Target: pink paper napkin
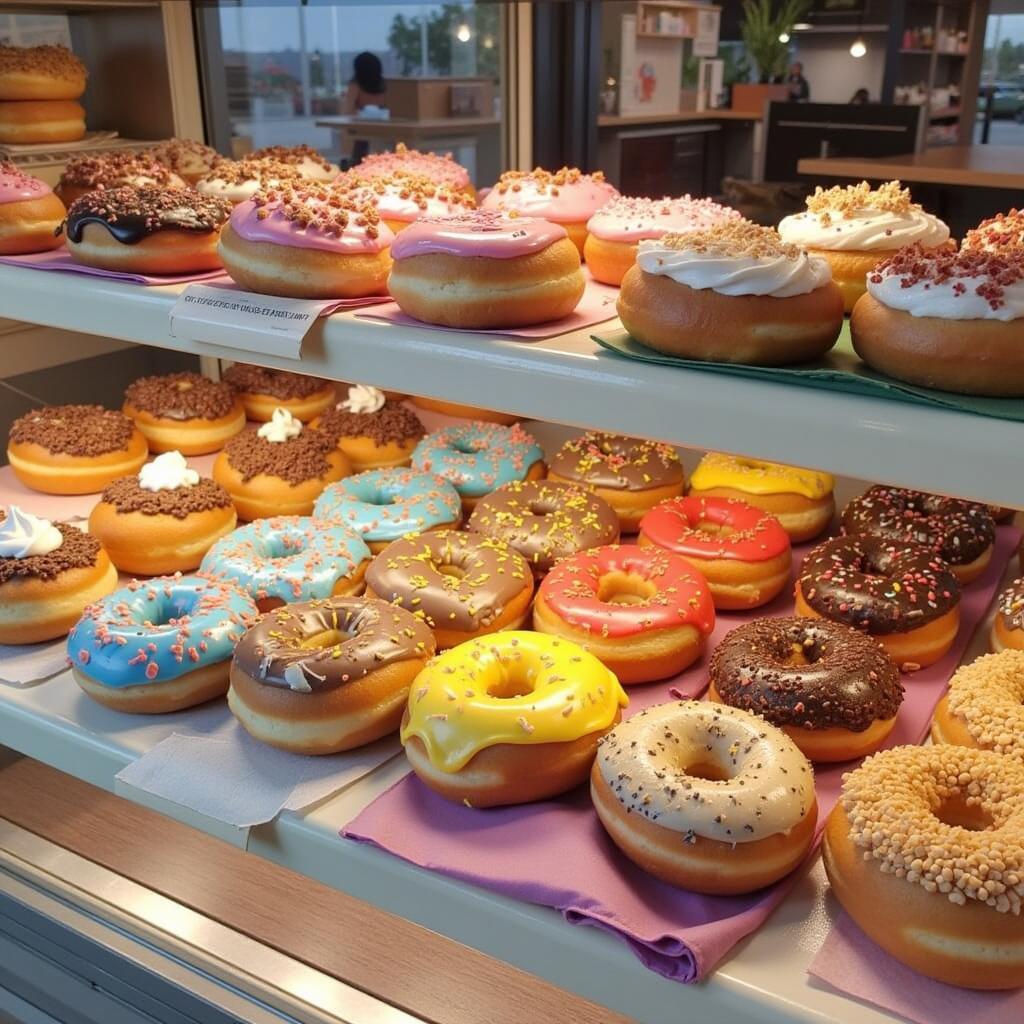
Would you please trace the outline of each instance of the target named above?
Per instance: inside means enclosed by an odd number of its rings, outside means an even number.
[[[840,912],[827,938],[808,969],[810,974],[842,993],[919,1024],[1007,1024],[1014,1021],[1024,1021],[1024,989],[990,992],[975,991],[955,987],[924,977],[891,957],[867,937],[844,911]]]
[[[647,967],[672,980],[691,982],[703,979],[738,941],[758,927],[790,890],[797,873],[758,893],[740,897],[707,897],[671,887],[652,878],[623,857],[609,840],[591,808],[588,794],[582,789],[555,800],[517,807],[482,811],[450,803],[430,792],[411,773],[372,803],[341,831],[344,837],[374,845],[412,863],[513,898],[557,909],[571,923],[600,927],[620,937]],[[966,589],[961,605],[962,626],[953,649],[939,664],[904,678],[907,696],[886,747],[922,741],[934,710],[976,627],[986,614],[1021,533],[1015,527],[999,529],[992,561],[981,579]],[[690,697],[702,692],[707,680],[701,666],[670,682],[631,688],[627,715],[670,698],[669,689]],[[820,829],[839,794],[842,774],[850,764],[816,771]],[[721,616],[712,644],[731,627],[763,615],[792,613],[792,597],[784,596],[765,609]]]
[[[117,272],[91,267],[75,262],[66,248],[62,247],[48,252],[15,256],[0,257],[0,264],[4,264],[46,271],[68,272],[131,282],[147,286],[211,280],[219,278],[227,279],[223,270],[214,270],[195,273],[172,275],[146,275],[137,273]]]

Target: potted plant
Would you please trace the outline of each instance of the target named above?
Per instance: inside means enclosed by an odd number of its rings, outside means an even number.
[[[810,0],[783,0],[778,4],[773,0],[743,0],[744,19],[741,33],[747,53],[756,63],[760,84],[737,83],[733,87],[733,108],[761,113],[767,100],[784,100],[788,98],[788,89],[783,85],[771,85],[784,77],[789,59],[788,38],[794,24],[804,16],[810,6]]]

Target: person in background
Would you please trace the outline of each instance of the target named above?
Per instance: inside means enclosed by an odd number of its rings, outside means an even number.
[[[347,115],[357,114],[366,106],[385,106],[386,87],[381,60],[373,53],[365,51],[358,54],[353,60],[353,74],[341,102],[341,113]]]
[[[803,75],[803,67],[801,62],[794,62],[784,80],[784,84],[788,86],[790,100],[796,102],[804,102],[809,100],[810,94],[809,84]]]
[[[869,91],[865,88],[861,87],[855,91],[849,102],[851,105],[864,105],[870,103],[870,96]]]

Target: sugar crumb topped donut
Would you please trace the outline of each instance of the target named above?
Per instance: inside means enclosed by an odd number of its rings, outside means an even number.
[[[120,151],[76,157],[70,160],[63,169],[55,192],[69,208],[75,200],[93,191],[131,186],[136,188],[148,186],[161,189],[185,187],[186,182],[169,167],[147,152],[140,153]]]
[[[314,148],[306,144],[291,146],[274,145],[261,148],[251,153],[245,159],[258,160],[271,160],[291,166],[302,178],[322,182],[332,181],[339,173],[339,167],[326,159]]]
[[[62,243],[60,228],[66,213],[64,205],[45,182],[27,174],[14,164],[0,160],[0,255],[15,255],[46,251],[59,247]]]
[[[294,165],[268,158],[258,159],[244,159],[240,161],[220,160],[195,182],[195,188],[203,194],[220,197],[235,205],[251,198],[260,190],[275,187],[289,181],[300,181],[302,176]]]
[[[892,956],[922,974],[953,985],[983,989],[1017,988],[1024,973],[1024,917],[1020,914],[1024,886],[1024,764],[994,752],[940,744],[928,747],[904,746],[873,755],[844,777],[842,797],[829,817],[824,834],[823,862],[835,896],[866,934]]]
[[[259,422],[269,422],[275,408],[283,407],[303,422],[311,421],[331,405],[335,397],[335,388],[332,382],[315,376],[241,363],[235,363],[223,372],[222,379],[236,391],[245,409],[247,418]]]
[[[1014,208],[1006,213],[998,213],[994,217],[984,220],[975,228],[968,230],[961,243],[961,249],[979,250],[993,252],[1018,249],[1024,246],[1024,211]]]
[[[83,62],[63,45],[42,45],[30,47],[2,45],[0,49],[0,101],[53,100],[77,100],[86,88],[87,72]]]
[[[357,168],[344,172],[336,179],[335,186],[344,191],[369,200],[376,206],[382,219],[396,235],[404,231],[408,225],[425,217],[443,217],[457,215],[476,206],[475,198],[461,189],[451,187],[427,175],[404,173],[388,175],[378,174],[371,178],[362,178]]]
[[[399,141],[394,150],[365,155],[355,169],[357,174],[365,178],[386,177],[405,174],[426,177],[450,187],[473,194],[473,189],[468,170],[454,160],[451,153],[439,154],[411,149]]]
[[[145,151],[146,155],[163,164],[190,184],[194,184],[218,163],[225,159],[214,149],[198,141],[190,139],[171,138],[158,143]]]

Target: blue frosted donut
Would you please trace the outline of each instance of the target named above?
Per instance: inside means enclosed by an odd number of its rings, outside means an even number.
[[[68,657],[77,672],[95,682],[113,689],[164,683],[210,665],[229,660],[238,640],[259,615],[253,600],[234,585],[199,575],[157,577],[146,581],[134,581],[90,606],[68,636]]]
[[[305,516],[284,516],[257,520],[234,531],[216,542],[202,560],[201,571],[230,580],[243,589],[257,602],[262,612],[283,604],[326,598],[336,593],[354,593],[361,589],[363,572],[371,554],[365,542],[356,532],[341,525]]]
[[[328,486],[317,500],[313,510],[316,518],[339,521],[357,531],[368,544],[383,545],[412,533],[458,524],[461,516],[461,504],[458,492],[450,483],[439,477],[407,469],[380,469],[360,473]]]
[[[412,455],[412,468],[438,475],[451,482],[464,500],[472,500],[490,493],[504,484],[529,478],[532,467],[539,466],[543,471],[543,452],[533,437],[516,424],[510,427],[484,422],[475,422],[470,424],[452,425],[431,433],[420,441]],[[542,474],[534,471],[534,477]]]

